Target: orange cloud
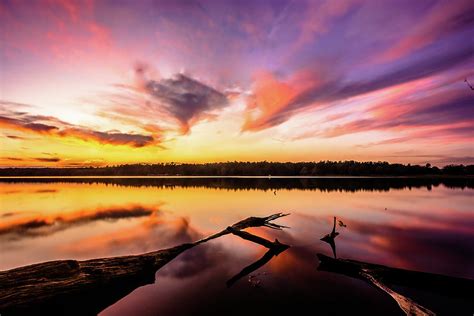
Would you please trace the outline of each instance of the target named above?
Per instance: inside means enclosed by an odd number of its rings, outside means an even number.
[[[56,134],[62,137],[71,137],[79,139],[86,141],[93,141],[97,142],[101,144],[120,145],[124,145],[134,147],[142,147],[151,145],[159,143],[159,139],[155,139],[154,137],[147,135],[131,134],[115,132],[103,132],[97,131],[81,128],[69,128],[61,131]]]
[[[55,126],[39,123],[32,123],[24,122],[18,119],[6,117],[4,116],[0,116],[0,126],[7,129],[12,129],[27,132],[31,132],[41,134],[50,134],[54,130],[59,129]]]
[[[153,131],[154,135],[145,135],[128,133],[124,133],[113,131],[101,131],[93,130],[88,128],[67,123],[56,118],[48,116],[31,115],[24,112],[14,112],[2,109],[0,117],[0,127],[31,133],[61,137],[67,137],[79,139],[85,141],[93,141],[101,144],[120,145],[135,147],[141,147],[160,144],[162,139],[161,134],[157,134],[160,130],[152,125],[146,127],[149,131]]]
[[[292,76],[289,80],[285,81],[279,80],[273,73],[262,71],[256,74],[253,90],[253,94],[248,99],[246,117],[242,130],[245,131],[257,131],[277,125],[287,120],[292,115],[290,105],[293,100],[297,96],[309,86],[315,86],[320,82],[313,72],[301,71]]]

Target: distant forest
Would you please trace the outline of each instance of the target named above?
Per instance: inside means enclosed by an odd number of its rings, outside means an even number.
[[[155,176],[231,176],[352,176],[455,176],[474,175],[474,165],[450,165],[440,168],[429,165],[391,164],[387,162],[326,161],[315,162],[263,162],[229,162],[196,164],[182,163],[132,164],[102,167],[58,168],[6,168],[0,169],[0,176]]]

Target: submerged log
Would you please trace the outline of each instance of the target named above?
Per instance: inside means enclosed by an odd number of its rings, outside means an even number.
[[[192,243],[184,244],[174,247],[138,255],[95,259],[82,261],[70,260],[61,260],[35,264],[0,272],[0,312],[1,316],[8,315],[43,314],[95,315],[104,309],[140,286],[155,283],[155,272],[186,250],[208,241],[230,233],[243,237],[236,232],[246,228],[263,226],[278,229],[285,227],[269,222],[289,214],[278,213],[267,217],[251,217],[237,223],[218,233]],[[267,246],[269,241],[245,232],[245,239]]]
[[[191,248],[193,244],[187,244],[142,255],[96,259],[83,261],[65,260],[46,262],[0,272],[0,310],[2,315],[47,314],[82,314],[93,315],[98,313],[139,286],[153,283],[155,272],[185,250]]]
[[[387,294],[394,299],[406,315],[435,315],[435,313],[427,308],[419,304],[406,295],[401,294],[403,288],[408,288],[420,290],[439,295],[443,297],[449,297],[472,302],[472,296],[474,292],[474,280],[459,278],[436,274],[389,267],[381,265],[346,259],[337,259],[318,253],[317,255],[320,261],[318,270],[339,273],[366,281]]]

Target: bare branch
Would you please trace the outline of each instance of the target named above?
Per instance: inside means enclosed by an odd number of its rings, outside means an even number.
[[[250,217],[235,224],[218,233],[192,243],[183,244],[175,247],[138,255],[120,257],[102,258],[84,261],[68,260],[60,260],[36,264],[5,271],[0,271],[0,313],[7,315],[42,314],[64,314],[73,315],[96,314],[123,297],[138,287],[155,282],[155,272],[183,252],[200,244],[227,234],[232,234],[267,247],[274,253],[278,253],[290,247],[279,243],[277,239],[273,242],[240,230],[250,227],[265,227],[280,229],[285,226],[269,223],[273,220],[289,214],[278,213],[265,217]]]

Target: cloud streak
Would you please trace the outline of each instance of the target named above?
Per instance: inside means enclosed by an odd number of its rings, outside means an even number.
[[[441,38],[449,36],[457,33],[473,26],[474,20],[472,17],[474,13],[474,7],[470,1],[462,0],[458,1],[447,1],[434,4],[425,17],[415,27],[408,29],[408,34],[374,60],[381,62],[387,62],[407,56],[435,42]]]
[[[260,114],[257,119],[247,120],[242,130],[251,131],[256,131],[278,125],[286,121],[300,110],[311,108],[320,108],[332,102],[343,102],[348,99],[417,80],[434,76],[471,60],[474,53],[474,47],[470,45],[463,45],[455,49],[432,56],[421,61],[412,62],[372,78],[358,80],[354,82],[345,81],[341,75],[333,76],[328,74],[327,69],[322,72],[324,76],[316,71],[312,73],[305,71],[301,74],[296,74],[286,82],[277,82],[271,78],[266,78],[261,82],[255,83],[254,94],[247,107],[250,112],[258,109]],[[302,81],[294,79],[303,74],[310,74],[309,82],[313,82],[309,87],[302,89]],[[287,93],[283,96],[271,96],[272,93],[283,93]],[[270,87],[269,91],[260,87]]]
[[[88,128],[67,123],[54,117],[33,115],[23,112],[18,112],[10,111],[5,108],[3,108],[0,114],[0,125],[2,128],[41,135],[80,139],[87,142],[94,142],[102,144],[128,146],[137,148],[146,146],[159,145],[161,139],[161,135],[145,135],[128,133],[124,133],[113,131],[99,131]]]
[[[51,139],[51,146],[62,152],[84,145],[80,141],[123,147],[82,159],[104,159],[103,164],[119,162],[153,162],[152,148],[170,144],[161,160],[259,160],[274,154],[274,159],[362,159],[352,152],[354,145],[366,148],[363,159],[378,159],[377,146],[385,151],[387,145],[403,147],[411,146],[423,139],[430,139],[430,150],[442,144],[439,155],[455,150],[462,156],[472,156],[468,142],[472,140],[469,99],[462,91],[472,92],[463,80],[473,78],[474,48],[470,39],[474,37],[474,6],[470,0],[369,1],[365,0],[211,1],[188,2],[152,1],[123,1],[118,4],[109,2],[60,0],[44,3],[0,2],[1,51],[4,99],[13,100],[2,104],[9,110],[0,112],[0,126],[12,133],[3,137],[7,148],[4,157],[24,157],[18,150],[33,150],[32,141]],[[281,153],[270,139],[287,139],[290,150]],[[310,138],[326,148],[301,148]],[[203,150],[188,152],[187,139]],[[119,150],[143,147],[147,149],[119,154]],[[71,124],[47,115],[51,114],[82,125]],[[71,152],[63,162],[77,163]],[[41,103],[40,107],[34,108],[24,103]],[[366,141],[359,139],[367,135],[377,138]],[[38,153],[30,152],[25,159],[37,157]],[[30,133],[41,137],[20,139]],[[341,147],[336,155],[331,147]],[[84,155],[94,155],[85,149]]]
[[[317,132],[320,137],[334,137],[366,131],[390,131],[409,134],[405,137],[400,137],[383,141],[377,144],[398,143],[409,140],[433,138],[445,139],[450,142],[457,141],[468,141],[474,139],[474,109],[472,105],[472,97],[465,91],[459,90],[452,93],[439,93],[417,99],[413,99],[411,94],[391,100],[385,101],[370,108],[364,113],[371,118],[353,120],[347,123],[335,126],[326,130]],[[396,107],[394,111],[390,106]]]
[[[61,159],[56,157],[52,158],[51,158],[37,157],[39,158],[34,158],[35,161],[42,162],[57,162],[61,161]]]

